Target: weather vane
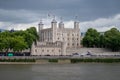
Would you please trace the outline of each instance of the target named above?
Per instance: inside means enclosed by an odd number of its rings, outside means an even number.
[[[42,19],[40,19],[40,22],[42,22]]]
[[[77,21],[78,20],[78,16],[75,16],[75,20]]]
[[[64,20],[62,19],[64,18],[60,17],[61,22]]]
[[[55,15],[53,15],[53,19],[55,19]]]

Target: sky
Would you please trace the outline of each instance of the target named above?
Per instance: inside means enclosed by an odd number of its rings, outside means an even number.
[[[80,28],[81,32],[83,32],[87,31],[88,28],[94,28],[98,30],[99,32],[103,32],[112,28],[115,27],[120,30],[120,0],[0,0],[0,29],[12,29],[23,30],[30,27],[35,26],[37,29],[39,21],[42,20],[44,24],[45,28],[50,27],[51,22],[53,18],[54,15],[58,23],[62,20],[60,20],[61,16],[64,23],[66,28],[73,28],[73,22],[76,20],[80,22]],[[77,16],[77,19],[75,19],[75,16]],[[49,15],[51,16],[48,16]]]

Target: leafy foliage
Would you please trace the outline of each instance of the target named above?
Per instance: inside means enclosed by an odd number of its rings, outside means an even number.
[[[35,27],[32,27],[24,31],[20,30],[21,31],[13,31],[15,32],[5,31],[0,33],[0,51],[4,51],[3,52],[5,51],[7,53],[9,49],[14,51],[15,52],[19,52],[26,49],[31,48],[33,42],[37,40],[38,38],[37,32]]]
[[[83,46],[88,47],[98,47],[100,45],[98,43],[100,39],[99,40],[100,36],[100,35],[97,31],[97,30],[91,28],[87,30],[89,31],[86,32],[85,38],[84,36],[82,43],[83,43]]]
[[[97,30],[90,28],[91,29],[87,29],[89,30],[87,31],[85,36],[82,41],[83,46],[86,47],[102,47],[111,49],[113,51],[119,51],[120,49],[120,34],[119,30],[118,30],[115,28],[113,28],[105,32],[103,36],[101,33],[101,36],[99,32],[97,32]]]
[[[106,31],[104,35],[105,41],[105,43],[104,43],[108,49],[109,48],[113,50],[111,51],[116,51],[120,50],[120,33],[116,28],[112,28],[111,30]]]

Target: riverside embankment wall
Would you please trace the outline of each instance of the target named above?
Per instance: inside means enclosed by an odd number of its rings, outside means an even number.
[[[104,48],[69,48],[71,49],[67,49],[66,53],[67,51],[67,54],[78,53],[87,53],[88,51],[92,53],[120,53],[118,52],[112,52],[111,50]]]

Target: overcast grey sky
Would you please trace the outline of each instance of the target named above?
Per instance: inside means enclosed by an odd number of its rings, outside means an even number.
[[[55,15],[58,20],[59,20],[60,17],[63,17],[63,20],[66,24],[66,26],[71,27],[72,21],[74,21],[74,18],[77,14],[79,20],[81,24],[81,29],[82,31],[86,31],[87,28],[92,27],[102,31],[106,30],[112,27],[117,26],[118,29],[120,29],[120,0],[0,0],[0,28],[8,29],[12,28],[19,29],[24,29],[31,26],[36,26],[38,22],[41,18],[43,19],[46,26],[49,26],[48,22],[51,20],[47,20],[47,14],[50,14]]]

